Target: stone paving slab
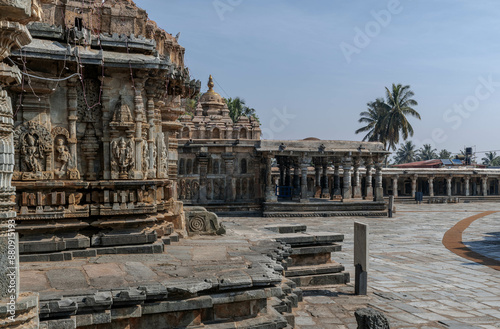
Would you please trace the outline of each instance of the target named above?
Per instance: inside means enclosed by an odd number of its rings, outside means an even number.
[[[353,255],[353,225],[356,220],[370,225],[370,247],[369,296],[354,296],[352,283],[346,286],[327,286],[304,289],[304,300],[295,312],[297,328],[358,328],[353,313],[358,308],[369,306],[383,311],[391,322],[391,328],[500,328],[500,272],[460,257],[446,249],[442,243],[444,233],[462,219],[487,211],[500,210],[500,206],[493,203],[472,203],[468,204],[446,204],[398,205],[398,211],[393,218],[380,217],[376,218],[349,217],[339,218],[265,218],[267,225],[278,225],[294,223],[307,225],[308,232],[337,232],[345,236],[341,251],[332,254],[332,258],[345,266],[354,278]],[[491,258],[500,259],[500,212],[475,221],[463,234],[464,244],[476,252],[485,253]],[[229,233],[254,238],[258,235],[262,222],[254,218],[250,220],[243,218],[224,218]]]

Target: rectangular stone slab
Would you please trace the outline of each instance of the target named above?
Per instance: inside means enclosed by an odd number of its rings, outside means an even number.
[[[291,233],[289,234],[282,234],[271,237],[277,240],[291,245],[292,246],[304,245],[323,244],[337,242],[342,242],[344,239],[344,235],[339,233]]]

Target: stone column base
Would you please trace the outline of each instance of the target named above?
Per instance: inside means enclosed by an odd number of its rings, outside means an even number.
[[[265,198],[265,202],[277,202],[278,200],[277,196],[276,195],[274,190],[272,189],[267,189],[266,192]]]
[[[343,199],[352,199],[352,190],[349,188],[344,188],[343,191]]]
[[[367,187],[366,190],[366,194],[365,199],[368,200],[373,199],[374,195],[373,197],[373,187]]]
[[[361,188],[360,186],[356,186],[355,185],[354,190],[353,198],[358,199],[362,198]]]

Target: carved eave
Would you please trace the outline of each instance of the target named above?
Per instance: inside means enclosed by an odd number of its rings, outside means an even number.
[[[0,61],[7,57],[11,55],[12,49],[20,48],[25,45],[29,44],[32,40],[31,36],[26,26],[16,22],[4,21],[0,21]]]

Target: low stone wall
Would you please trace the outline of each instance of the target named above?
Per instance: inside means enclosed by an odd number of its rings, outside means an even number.
[[[306,202],[302,203],[298,202],[267,202],[263,204],[263,217],[318,217],[351,216],[387,216],[387,204],[384,202],[366,202],[360,201],[338,202],[325,201],[321,202]]]

